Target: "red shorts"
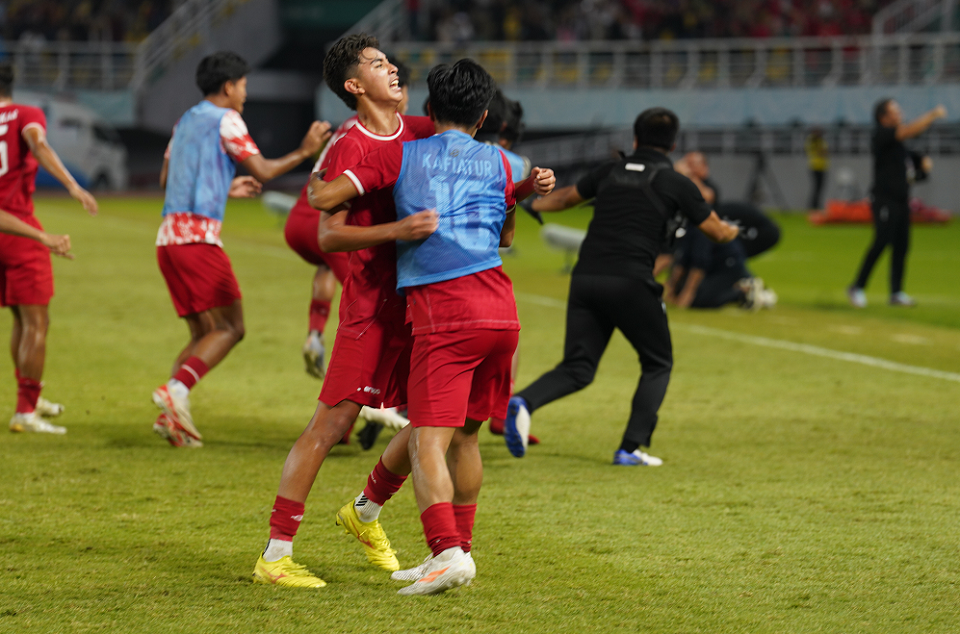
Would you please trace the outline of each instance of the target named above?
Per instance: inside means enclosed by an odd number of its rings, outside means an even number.
[[[332,270],[336,278],[342,285],[349,271],[349,254],[345,252],[326,253],[320,249],[318,242],[318,230],[320,211],[314,214],[291,212],[286,221],[284,234],[288,245],[307,262],[316,266],[325,265]]]
[[[29,305],[48,305],[54,291],[50,251],[43,245],[29,238],[0,233],[0,306]],[[41,225],[34,215],[17,218],[34,227],[42,230]]]
[[[403,322],[402,313],[390,312],[390,319],[372,319],[359,336],[338,330],[319,400],[332,407],[344,400],[374,407],[399,407],[407,404],[407,384],[410,368],[410,357],[413,341],[409,325]]]
[[[228,306],[241,299],[241,293],[232,269],[230,261],[223,249],[216,245],[201,243],[194,244],[157,246],[158,262],[177,312],[180,317],[203,312],[217,307]]]
[[[510,382],[512,358],[517,347],[519,332],[515,330],[465,330],[415,336],[411,361],[408,416],[413,427],[461,427],[467,418],[482,421],[492,417],[505,418],[510,397]]]

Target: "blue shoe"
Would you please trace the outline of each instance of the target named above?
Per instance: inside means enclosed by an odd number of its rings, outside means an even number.
[[[664,463],[661,459],[647,454],[639,449],[631,453],[620,449],[614,454],[613,465],[622,466],[660,466]]]
[[[524,456],[528,445],[531,420],[526,401],[522,397],[514,396],[509,400],[508,411],[504,426],[504,437],[508,449],[513,456],[519,458]]]

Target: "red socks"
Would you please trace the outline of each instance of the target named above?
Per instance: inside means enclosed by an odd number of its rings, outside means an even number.
[[[472,535],[477,505],[473,504],[470,505],[454,505],[452,506],[456,524],[460,537],[460,543],[461,547],[464,552],[470,552],[472,544]]]
[[[303,517],[305,507],[303,503],[293,501],[283,497],[277,496],[270,519],[270,538],[285,541],[292,541],[296,534]]]
[[[198,357],[194,356],[187,359],[172,378],[184,384],[188,389],[192,389],[197,382],[209,371],[208,366]]]
[[[400,489],[407,478],[407,476],[398,475],[391,472],[384,466],[381,459],[368,477],[368,481],[367,485],[363,491],[363,495],[376,504],[382,506]]]
[[[331,301],[312,300],[310,305],[309,318],[309,330],[314,331],[323,332],[326,323],[328,319],[331,307]]]
[[[29,413],[35,411],[42,387],[42,383],[38,381],[22,376],[17,371],[17,385],[18,383],[16,413]]]
[[[421,514],[421,518],[427,543],[435,557],[447,549],[461,546],[461,537],[458,529],[452,503],[447,502],[433,504]]]

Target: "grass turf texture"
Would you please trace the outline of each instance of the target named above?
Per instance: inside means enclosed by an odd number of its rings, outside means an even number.
[[[78,259],[57,262],[45,395],[66,405],[67,436],[8,435],[0,447],[5,486],[0,494],[0,632],[300,632],[530,632],[958,632],[956,521],[959,509],[957,418],[959,384],[703,335],[696,326],[798,342],[957,373],[960,350],[960,295],[956,283],[960,226],[915,229],[906,288],[921,302],[915,310],[886,307],[886,259],[869,287],[870,309],[848,309],[844,293],[869,239],[869,227],[810,228],[801,217],[782,217],[783,244],[751,265],[780,295],[782,305],[767,313],[670,311],[676,356],[674,375],[651,452],[666,459],[662,468],[616,468],[608,465],[619,442],[638,372],[634,353],[617,333],[591,387],[534,414],[534,431],[544,441],[522,460],[511,458],[500,439],[480,431],[486,471],[474,538],[478,576],[473,586],[435,598],[398,598],[399,584],[367,565],[359,546],[333,526],[336,509],[360,490],[390,434],[367,453],[356,445],[335,448],[314,488],[296,547],[296,557],[331,584],[320,590],[283,589],[250,584],[250,573],[267,536],[267,523],[284,457],[315,407],[319,384],[304,373],[299,351],[305,334],[311,270],[285,248],[280,225],[254,202],[231,202],[223,236],[245,295],[247,338],[194,391],[193,412],[207,444],[202,450],[174,450],[149,431],[157,413],[149,397],[186,339],[156,266],[153,246],[160,206],[158,199],[105,198],[99,218],[89,218],[68,198],[41,198],[37,212],[50,231],[71,233]],[[567,277],[559,273],[563,256],[542,246],[532,220],[520,214],[516,255],[504,263],[516,286],[523,328],[519,388],[553,366],[561,357]],[[426,554],[411,486],[405,486],[381,516],[403,565],[415,565]],[[586,226],[590,215],[582,210],[556,218],[573,226]],[[12,370],[0,406],[13,411]]]

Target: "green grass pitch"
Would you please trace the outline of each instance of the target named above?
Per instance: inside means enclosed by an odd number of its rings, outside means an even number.
[[[898,633],[960,632],[958,518],[960,511],[958,408],[960,401],[960,226],[915,229],[906,287],[921,303],[915,310],[886,307],[887,259],[882,261],[867,292],[872,306],[855,312],[843,295],[869,239],[868,227],[811,228],[801,216],[779,216],[785,235],[780,247],[751,265],[780,295],[780,306],[764,313],[670,311],[677,362],[651,453],[666,460],[662,468],[614,468],[609,464],[622,432],[638,372],[635,354],[616,334],[592,387],[535,413],[534,432],[544,441],[522,460],[511,458],[500,439],[481,430],[486,472],[474,539],[478,576],[473,585],[441,596],[409,599],[395,595],[400,585],[367,565],[360,548],[334,526],[335,510],[358,493],[390,434],[368,453],[355,444],[334,449],[314,488],[296,544],[296,557],[330,583],[320,591],[253,586],[249,576],[267,537],[267,524],[284,457],[312,413],[320,386],[301,367],[312,271],[284,246],[281,224],[254,201],[230,202],[223,237],[244,293],[248,337],[193,391],[193,413],[207,445],[199,450],[174,450],[150,432],[157,411],[149,400],[185,339],[156,266],[153,246],[161,204],[157,198],[104,198],[100,217],[89,218],[67,198],[40,197],[37,213],[50,231],[72,234],[77,259],[55,262],[57,293],[52,304],[45,395],[66,405],[64,437],[8,434],[0,445],[0,632],[393,632]],[[560,360],[568,277],[560,272],[564,256],[541,245],[534,222],[520,215],[515,255],[504,263],[516,286],[522,322],[520,388]],[[409,485],[387,507],[381,517],[403,564],[416,565],[427,552]],[[10,363],[0,411],[13,413],[14,385]],[[590,215],[583,209],[555,219],[584,228]],[[826,356],[826,351],[857,354],[859,362]],[[911,372],[913,367],[942,372],[936,377]]]

